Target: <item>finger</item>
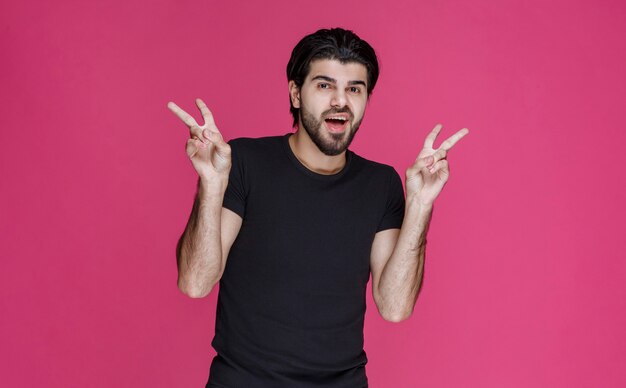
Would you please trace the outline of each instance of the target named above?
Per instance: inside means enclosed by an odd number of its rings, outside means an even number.
[[[459,131],[447,139],[440,145],[439,149],[449,150],[462,138],[470,132],[467,128],[464,128]]]
[[[433,165],[433,167],[428,171],[432,174],[434,174],[440,171],[448,176],[449,172],[449,165],[447,160],[440,160],[440,161]]]
[[[422,168],[431,166],[434,162],[434,157],[433,155],[429,155],[421,158],[418,157],[415,162],[413,166],[415,168],[419,171]]]
[[[204,144],[195,139],[189,139],[187,140],[185,149],[187,154],[189,158],[193,158],[196,153],[198,152],[199,148],[204,146]]]
[[[443,149],[440,148],[432,155],[434,159],[433,164],[433,165],[437,163],[438,161],[446,159],[447,155],[447,151]]]
[[[442,124],[437,124],[429,134],[426,138],[424,143],[424,147],[433,149],[433,146],[434,142],[442,128]]]
[[[204,102],[199,98],[196,99],[196,104],[200,110],[203,118],[204,120],[204,125],[209,127],[214,128],[217,130],[212,113]]]
[[[196,124],[190,127],[190,137],[194,139],[196,139],[202,142],[203,143],[207,143],[207,139],[204,135],[205,130],[204,130]]]
[[[224,156],[230,155],[230,145],[224,141],[223,137],[219,131],[212,131],[204,130],[203,134],[216,148],[219,153]]]
[[[167,105],[170,110],[177,116],[190,128],[195,125],[197,127],[197,123],[193,117],[179,107],[173,102],[169,102]]]

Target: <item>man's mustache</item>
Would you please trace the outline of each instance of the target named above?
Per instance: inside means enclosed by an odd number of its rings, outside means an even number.
[[[333,108],[326,111],[322,113],[322,116],[327,116],[333,114],[346,113],[350,114],[349,115],[350,120],[352,120],[354,116],[350,109],[347,107],[346,107],[339,109]]]

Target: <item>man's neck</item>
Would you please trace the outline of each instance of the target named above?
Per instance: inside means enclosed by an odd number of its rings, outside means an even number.
[[[334,156],[330,156],[322,153],[308,135],[305,130],[297,129],[295,133],[289,137],[289,144],[292,151],[298,160],[308,169],[318,174],[329,175],[335,174],[342,170],[346,163],[345,151],[338,155]]]

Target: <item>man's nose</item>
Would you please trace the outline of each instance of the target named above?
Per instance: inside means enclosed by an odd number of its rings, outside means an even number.
[[[332,96],[331,102],[331,106],[340,108],[345,106],[346,104],[346,95],[344,90],[340,90],[338,87],[334,92]]]

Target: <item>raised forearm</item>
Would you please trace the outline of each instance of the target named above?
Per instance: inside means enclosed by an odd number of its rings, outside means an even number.
[[[421,204],[415,200],[407,198],[404,221],[395,247],[382,272],[378,288],[379,302],[381,309],[381,314],[392,321],[400,321],[409,317],[413,310],[422,283],[425,257],[426,237],[432,213],[432,205]]]
[[[220,278],[222,269],[221,216],[223,198],[228,179],[222,179],[207,184],[199,179],[198,190],[191,214],[185,230],[177,246],[178,286],[181,291],[191,297],[202,297],[207,295]]]
[[[412,313],[422,282],[425,257],[426,237],[432,213],[432,205],[448,180],[450,173],[447,157],[447,153],[455,144],[469,132],[465,127],[444,141],[437,150],[433,148],[433,144],[442,128],[441,124],[437,124],[426,138],[423,148],[420,152],[414,164],[409,167],[406,172],[406,206],[404,221],[391,254],[382,269],[377,268],[378,284],[373,290],[378,308],[385,319],[393,321],[398,321],[408,318]]]

